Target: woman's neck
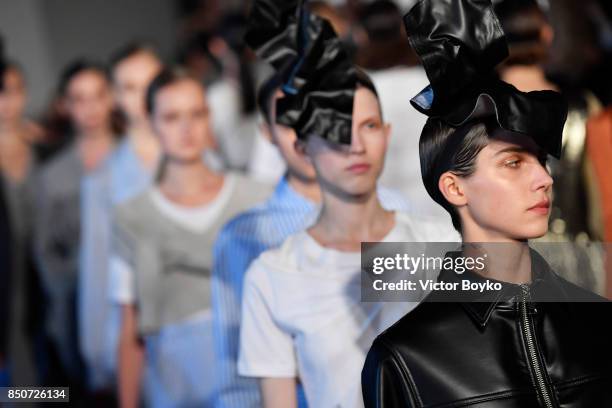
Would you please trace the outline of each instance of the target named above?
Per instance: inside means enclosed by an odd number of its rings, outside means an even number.
[[[528,244],[526,240],[521,240],[510,238],[504,233],[483,228],[472,219],[467,217],[462,217],[462,236],[464,244],[464,248],[468,248],[483,250],[487,253],[486,262],[487,267],[481,274],[486,277],[506,282],[519,284],[526,283],[531,281],[531,267]]]
[[[296,192],[310,201],[319,204],[321,201],[321,190],[319,184],[316,179],[314,180],[309,180],[299,176],[289,171],[287,174],[287,182]]]
[[[366,195],[359,197],[343,197],[323,191],[322,196],[323,205],[318,220],[308,231],[313,238],[323,246],[344,251],[360,251],[361,242],[382,240],[395,225],[395,214],[384,209],[381,205],[375,190]]]
[[[115,143],[114,136],[110,128],[102,128],[86,131],[88,132],[81,132],[77,140],[78,151],[84,168],[86,172],[89,172],[96,169],[105,159],[112,150]]]
[[[80,130],[78,133],[80,140],[97,140],[112,139],[114,138],[114,134],[110,126],[102,126],[100,127]]]
[[[201,206],[213,200],[217,195],[223,185],[224,177],[208,168],[201,160],[197,160],[190,162],[179,162],[171,160],[165,164],[163,171],[163,176],[159,184],[160,191],[170,200],[185,206]]]
[[[24,121],[20,119],[15,120],[7,121],[0,121],[0,137],[19,136],[23,133],[24,129]]]
[[[558,87],[547,79],[544,71],[539,65],[517,65],[505,68],[500,72],[501,79],[513,85],[523,92],[527,92],[537,90],[552,90],[557,91]]]
[[[522,284],[531,282],[532,277],[531,268],[531,260],[529,247],[526,241],[508,242],[464,243],[463,254],[467,257],[475,258],[480,257],[484,258],[483,262],[485,266],[483,270],[477,272],[487,278],[515,284]]]
[[[32,154],[31,147],[28,140],[26,127],[20,122],[5,123],[0,122],[0,173],[9,181],[15,184],[20,184],[25,180],[31,168],[32,160]]]
[[[161,153],[161,149],[157,138],[150,126],[146,120],[131,121],[127,130],[127,136],[138,158],[145,168],[151,170],[157,167]]]

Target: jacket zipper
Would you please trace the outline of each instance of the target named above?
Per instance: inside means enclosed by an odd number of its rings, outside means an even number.
[[[534,338],[535,334],[533,330],[531,319],[529,317],[527,304],[530,298],[530,293],[528,285],[521,285],[522,293],[522,300],[520,304],[521,308],[521,317],[523,330],[532,370],[535,374],[535,384],[538,392],[546,408],[554,408],[553,402],[551,397],[551,393],[545,383],[543,370],[538,359]]]

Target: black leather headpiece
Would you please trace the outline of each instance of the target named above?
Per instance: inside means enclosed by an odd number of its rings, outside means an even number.
[[[513,86],[498,79],[494,73],[494,68],[508,56],[508,48],[503,30],[489,0],[420,0],[403,18],[411,45],[420,57],[431,83],[411,100],[411,104],[419,111],[428,116],[438,118],[452,126],[457,127],[470,120],[482,117],[494,117],[501,128],[528,135],[545,151],[559,159],[561,152],[562,131],[567,114],[567,104],[559,93],[552,91],[521,92]]]
[[[357,72],[340,40],[329,23],[325,20],[311,14],[304,6],[304,1],[292,0],[255,0],[252,10],[246,37],[246,41],[259,57],[271,64],[278,74],[283,76],[283,86],[284,96],[277,101],[276,121],[281,124],[292,127],[300,139],[305,139],[313,133],[333,143],[351,144],[351,135],[353,99],[357,82]]]

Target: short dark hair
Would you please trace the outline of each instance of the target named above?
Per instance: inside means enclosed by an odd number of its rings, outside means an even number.
[[[403,27],[402,14],[397,5],[389,0],[376,0],[362,7],[358,15],[358,23],[367,35],[368,41],[358,49],[355,58],[357,64],[369,70],[380,70],[398,66],[413,66],[419,64],[419,59],[409,43]]]
[[[357,86],[361,86],[371,91],[375,96],[377,100],[377,103],[379,110],[381,120],[384,122],[384,117],[383,113],[382,106],[379,95],[373,82],[368,74],[363,70],[359,68],[356,68],[357,72],[356,76],[357,78]]]
[[[356,72],[357,84],[366,88],[373,92],[376,97],[378,98],[378,93],[374,84],[372,80],[368,74],[363,70],[359,68],[356,68]]]
[[[549,23],[546,15],[535,0],[506,0],[495,5],[495,12],[500,21],[508,43],[509,49],[509,57],[504,62],[504,66],[544,64],[548,57],[548,47],[541,38],[541,30]]]
[[[273,74],[263,82],[258,91],[257,98],[257,103],[261,113],[267,125],[273,125],[273,119],[271,115],[271,104],[275,93],[279,90],[282,85],[282,79],[280,75]]]
[[[404,36],[402,29],[402,15],[400,10],[396,4],[389,0],[376,0],[364,6],[359,13],[359,22],[371,41],[390,41]]]
[[[149,114],[153,113],[155,109],[155,95],[162,89],[173,84],[186,79],[192,80],[198,83],[201,83],[185,70],[179,67],[164,67],[151,82],[148,87],[146,92],[145,103],[146,109]]]
[[[118,64],[131,57],[141,53],[148,53],[158,58],[159,58],[156,51],[154,47],[149,44],[142,42],[133,42],[123,46],[115,51],[111,56],[109,60],[109,66],[111,71],[114,71]]]
[[[495,128],[495,124],[488,120],[484,121],[480,120],[467,122],[459,127],[454,127],[437,118],[429,118],[422,131],[419,143],[419,150],[422,178],[425,187],[431,198],[449,212],[453,225],[457,231],[461,232],[461,220],[454,206],[445,199],[438,186],[440,177],[443,173],[448,171],[460,177],[468,177],[476,171],[476,160],[479,153],[489,143],[489,136]]]
[[[26,80],[25,75],[24,69],[18,62],[11,60],[0,61],[0,92],[2,92],[4,88],[4,84],[5,76],[9,71],[17,72],[24,82]]]
[[[85,71],[94,71],[100,74],[106,80],[110,82],[108,71],[103,64],[93,61],[85,59],[79,59],[67,65],[61,73],[58,88],[58,92],[60,96],[65,96],[68,87],[72,79],[79,74]]]

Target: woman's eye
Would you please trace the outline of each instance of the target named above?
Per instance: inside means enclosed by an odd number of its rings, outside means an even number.
[[[173,123],[177,121],[179,117],[177,114],[173,114],[167,114],[163,116],[163,120],[167,123]]]
[[[508,160],[504,162],[504,164],[506,167],[513,168],[518,168],[520,164],[521,160],[519,159],[511,159],[513,160]]]
[[[207,116],[208,112],[204,110],[198,110],[193,113],[193,117],[199,119],[204,118]]]

